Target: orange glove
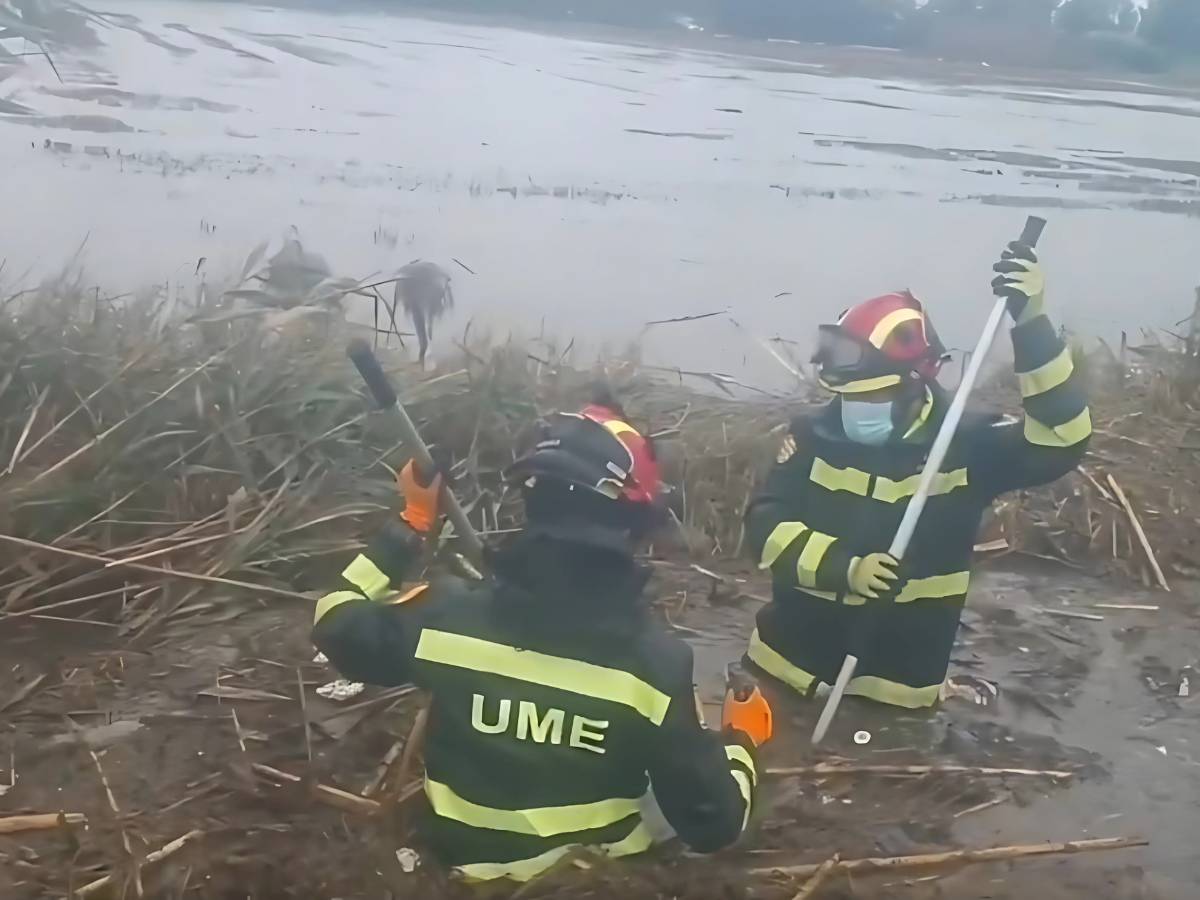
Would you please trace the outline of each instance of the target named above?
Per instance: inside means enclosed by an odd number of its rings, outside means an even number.
[[[742,676],[727,676],[727,691],[722,714],[722,728],[733,728],[746,734],[757,748],[770,740],[773,734],[773,714],[770,706],[757,684]]]
[[[442,473],[435,468],[431,476],[418,470],[415,460],[410,460],[397,475],[397,487],[405,502],[405,507],[399,516],[416,532],[423,535],[428,534],[433,528],[439,514],[440,496],[443,480]]]

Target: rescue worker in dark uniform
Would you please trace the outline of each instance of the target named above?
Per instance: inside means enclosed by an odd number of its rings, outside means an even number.
[[[317,603],[313,640],[345,677],[379,685],[414,682],[431,692],[424,787],[432,811],[423,834],[440,860],[470,880],[529,880],[579,845],[616,858],[646,850],[655,840],[642,816],[649,790],[670,827],[694,850],[711,853],[738,839],[748,819],[757,779],[755,747],[770,737],[769,707],[727,699],[722,732],[705,729],[695,697],[691,648],[653,623],[642,596],[647,576],[632,554],[654,523],[660,484],[650,443],[612,409],[592,405],[582,413],[553,416],[534,449],[506,473],[523,491],[527,526],[489,559],[491,575],[481,583],[446,577],[416,591],[398,592],[404,579],[415,572],[422,542],[436,525],[441,476],[425,477],[410,463],[399,476],[406,509],[342,572],[342,585]]]
[[[949,402],[936,380],[945,352],[921,304],[908,292],[871,299],[845,312],[835,325],[821,326],[816,361],[823,385],[837,395],[829,405],[792,420],[773,469],[745,515],[748,545],[773,577],[773,601],[760,611],[747,656],[777,680],[807,696],[834,682],[848,651],[860,658],[846,693],[905,708],[929,707],[939,700],[969,583],[972,552],[981,516],[999,494],[1050,482],[1073,470],[1083,456],[1092,430],[1084,388],[1074,369],[1070,352],[1043,311],[1044,277],[1032,248],[1014,242],[995,267],[994,293],[1007,299],[1016,372],[1024,407],[1024,421],[977,415],[963,419],[933,485],[927,505],[902,564],[887,553]],[[868,646],[856,646],[864,633],[872,635]]]

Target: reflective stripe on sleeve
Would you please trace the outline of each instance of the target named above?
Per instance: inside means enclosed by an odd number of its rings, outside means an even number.
[[[426,628],[422,632],[415,654],[417,659],[511,678],[628,706],[642,715],[655,725],[662,725],[671,701],[669,696],[631,673],[578,660],[550,655],[468,636]]]
[[[364,599],[361,594],[353,591],[335,591],[324,596],[317,602],[314,617],[314,625],[318,623],[322,618],[335,608],[347,602]]]
[[[761,639],[757,627],[751,634],[747,655],[758,666],[776,678],[803,694],[807,694],[814,680],[815,676],[795,666]]]
[[[478,863],[459,866],[454,870],[470,881],[487,881],[504,878],[520,882],[526,882],[541,874],[569,853],[583,845],[569,844],[551,850],[532,858],[504,863]],[[644,852],[655,843],[652,834],[644,824],[639,822],[627,837],[613,843],[596,845],[596,849],[610,857],[617,858]]]
[[[852,468],[841,469],[831,465],[819,457],[814,457],[808,480],[831,491],[846,491],[862,496],[867,496],[870,475],[866,472]]]
[[[913,687],[875,676],[858,676],[851,680],[846,689],[846,694],[863,697],[898,707],[915,709],[933,706],[939,698],[941,684],[924,687]]]
[[[920,473],[898,481],[895,481],[882,476],[877,477],[871,496],[875,499],[888,503],[894,503],[914,495],[920,482]],[[936,474],[931,484],[930,496],[944,495],[968,484],[968,470],[964,468]]]
[[[388,591],[390,584],[390,579],[370,558],[360,553],[342,573],[342,577],[358,588],[370,599],[377,599]]]
[[[752,784],[757,784],[757,771],[752,758],[748,751],[742,746],[735,744],[727,744],[725,748],[726,755],[729,760],[734,761],[746,767],[750,776]]]
[[[801,522],[782,522],[774,528],[764,545],[759,567],[764,570],[770,568],[796,539],[803,535],[809,529]]]
[[[1030,397],[1042,394],[1065,382],[1074,371],[1073,357],[1069,347],[1065,347],[1056,357],[1044,365],[1027,372],[1018,372],[1017,376],[1022,397]]]
[[[959,572],[910,580],[901,590],[895,599],[895,603],[907,603],[919,600],[951,597],[967,594],[970,582],[970,571]]]
[[[797,575],[800,585],[806,587],[815,587],[817,583],[817,571],[829,548],[837,540],[832,536],[814,531],[810,535],[797,561]]]
[[[1085,408],[1080,414],[1063,424],[1051,427],[1026,416],[1024,422],[1024,436],[1029,443],[1047,447],[1072,447],[1092,435],[1092,424],[1089,410]]]
[[[449,785],[426,778],[425,791],[435,815],[478,828],[545,837],[605,827],[637,813],[639,809],[639,799],[619,798],[581,804],[513,810],[482,806],[459,796]]]

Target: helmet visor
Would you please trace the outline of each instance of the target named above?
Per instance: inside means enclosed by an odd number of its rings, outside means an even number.
[[[847,333],[835,325],[823,325],[819,327],[818,344],[813,360],[822,370],[837,371],[858,372],[867,367],[869,358],[878,354],[874,347]]]

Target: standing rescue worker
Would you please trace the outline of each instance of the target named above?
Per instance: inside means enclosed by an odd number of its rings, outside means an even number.
[[[908,292],[870,299],[843,314],[836,325],[821,326],[816,361],[823,386],[837,394],[830,405],[794,419],[764,488],[747,508],[746,529],[750,547],[773,576],[773,601],[760,611],[747,655],[760,668],[806,696],[834,680],[848,651],[860,659],[847,693],[906,708],[928,707],[939,700],[969,583],[972,551],[981,517],[998,494],[1049,482],[1072,470],[1083,456],[1092,430],[1084,389],[1073,368],[1072,355],[1043,311],[1044,277],[1032,248],[1014,242],[995,267],[994,293],[1007,299],[1017,375],[1024,408],[1023,422],[988,416],[964,417],[934,482],[927,504],[902,564],[886,553],[912,495],[949,401],[935,380],[946,353],[920,303]],[[863,631],[874,635],[867,646],[856,646]]]
[[[770,737],[769,707],[727,699],[721,734],[703,728],[693,690],[692,649],[664,632],[649,618],[642,595],[647,575],[635,562],[632,551],[653,527],[660,486],[657,465],[649,442],[612,409],[592,405],[582,413],[553,416],[533,450],[506,473],[523,491],[527,526],[489,559],[492,576],[479,583],[448,577],[416,591],[396,595],[405,575],[414,573],[422,543],[437,523],[441,476],[424,477],[409,462],[399,478],[406,505],[400,521],[389,526],[342,572],[342,586],[318,602],[312,640],[347,678],[381,685],[414,682],[431,692],[424,788],[432,811],[423,834],[441,861],[471,880],[530,879],[581,844],[614,857],[645,851],[655,840],[641,813],[649,789],[676,834],[695,850],[711,853],[737,840],[748,820],[756,782],[755,747]]]

